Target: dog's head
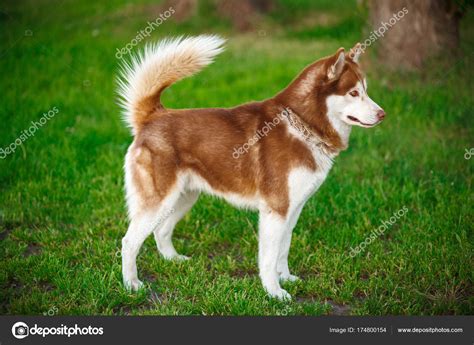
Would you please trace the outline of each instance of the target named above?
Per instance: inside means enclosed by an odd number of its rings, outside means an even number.
[[[342,47],[335,54],[323,60],[325,75],[323,81],[326,97],[327,114],[331,121],[341,121],[349,125],[356,125],[362,127],[369,128],[378,124],[385,118],[385,111],[369,97],[367,91],[367,83],[365,77],[360,68],[358,61],[361,53],[360,44],[357,44],[347,55]]]

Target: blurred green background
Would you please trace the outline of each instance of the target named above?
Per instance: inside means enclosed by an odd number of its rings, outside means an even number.
[[[257,214],[234,209],[223,202],[204,195],[174,232],[176,250],[193,258],[185,263],[168,262],[159,257],[152,238],[145,242],[138,259],[139,275],[148,288],[134,295],[122,288],[120,249],[127,223],[123,192],[123,158],[132,137],[120,119],[115,80],[120,63],[115,54],[171,5],[177,11],[132,50],[137,53],[146,43],[181,34],[219,33],[228,39],[227,50],[206,70],[167,89],[161,100],[169,108],[222,107],[268,98],[286,86],[308,63],[364,40],[371,31],[370,8],[364,1],[279,0],[258,11],[223,5],[213,0],[202,0],[189,11],[190,2],[128,1],[6,1],[0,6],[1,46],[0,54],[2,102],[0,110],[0,148],[5,149],[54,106],[59,112],[11,153],[0,159],[0,310],[2,314],[95,314],[302,315],[473,314],[473,159],[463,157],[473,146],[473,78],[474,18],[471,8],[462,3],[464,15],[460,22],[460,47],[455,53],[445,50],[426,59],[421,68],[410,70],[386,67],[378,56],[379,42],[375,42],[361,58],[367,75],[370,96],[388,112],[385,123],[371,130],[354,128],[349,149],[341,154],[320,191],[308,202],[296,227],[289,259],[291,269],[302,281],[284,286],[294,297],[288,304],[267,298],[257,274]],[[410,211],[355,259],[349,256],[350,250],[404,206]]]

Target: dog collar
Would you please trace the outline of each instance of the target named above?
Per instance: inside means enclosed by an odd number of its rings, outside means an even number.
[[[308,124],[301,119],[301,117],[296,114],[288,107],[281,113],[285,114],[290,126],[296,130],[312,148],[317,148],[322,149],[328,153],[331,153],[331,147],[325,143],[318,134],[313,131]]]

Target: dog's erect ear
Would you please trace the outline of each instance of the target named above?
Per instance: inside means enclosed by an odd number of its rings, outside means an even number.
[[[342,72],[345,62],[345,57],[344,48],[339,48],[335,55],[331,57],[331,61],[335,61],[329,66],[327,73],[328,79],[331,81],[339,78]]]
[[[361,55],[362,51],[361,45],[362,44],[358,43],[352,48],[351,49],[349,54],[349,58],[355,63],[358,63],[360,55]]]

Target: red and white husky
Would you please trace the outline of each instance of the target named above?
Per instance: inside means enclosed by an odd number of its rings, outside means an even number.
[[[341,47],[334,55],[320,59],[308,66],[282,91],[272,98],[231,108],[184,109],[178,110],[165,108],[159,99],[162,91],[176,81],[192,75],[211,63],[214,57],[222,51],[224,40],[216,36],[200,36],[165,40],[158,44],[149,46],[129,64],[124,65],[119,85],[119,90],[127,124],[131,127],[134,139],[125,157],[125,182],[130,224],[122,243],[122,268],[124,285],[134,291],[142,286],[137,274],[136,257],[145,239],[153,232],[159,252],[167,259],[187,259],[177,253],[172,243],[172,233],[176,224],[194,204],[201,192],[221,197],[236,206],[259,210],[259,249],[258,262],[261,281],[269,295],[282,299],[291,297],[280,285],[280,281],[293,281],[299,278],[289,273],[288,256],[293,229],[306,202],[322,184],[339,152],[347,148],[351,126],[372,127],[381,122],[386,113],[367,95],[367,84],[358,64],[360,49],[356,45],[347,56]]]

